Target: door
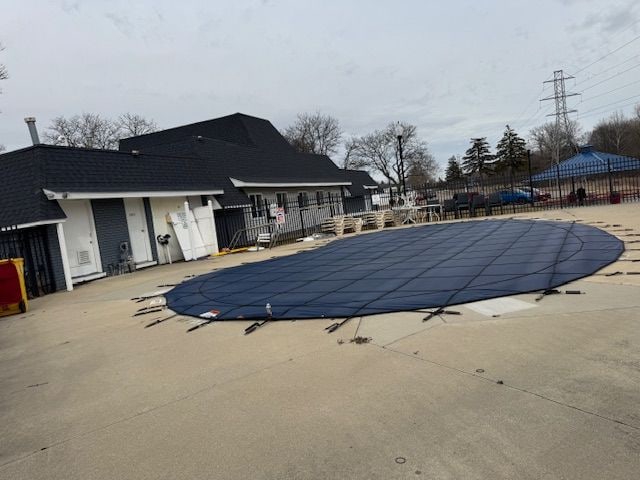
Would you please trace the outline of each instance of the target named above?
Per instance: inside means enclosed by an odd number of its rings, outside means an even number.
[[[93,274],[100,271],[97,260],[97,249],[98,247],[93,222],[93,215],[90,202],[86,200],[59,201],[68,219],[64,223],[64,234],[68,258],[72,277],[80,277]]]
[[[152,254],[147,226],[147,222],[142,198],[125,198],[124,203],[130,241],[131,250],[135,263],[138,264],[153,261]]]
[[[200,233],[207,254],[213,254],[218,253],[217,237],[216,234],[215,223],[211,223],[214,219],[211,215],[211,211],[209,206],[195,207],[193,211],[197,227]]]

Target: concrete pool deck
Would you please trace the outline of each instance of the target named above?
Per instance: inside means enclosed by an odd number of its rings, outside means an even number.
[[[32,301],[28,314],[0,319],[0,479],[222,478],[226,479],[427,478],[521,478],[630,479],[640,471],[640,276],[627,273],[640,271],[640,244],[630,243],[620,260],[595,275],[560,288],[584,291],[581,295],[550,295],[536,303],[536,294],[518,295],[508,302],[455,307],[461,314],[423,320],[425,313],[405,312],[355,319],[331,335],[324,331],[330,320],[274,322],[245,337],[246,322],[217,323],[186,334],[195,320],[178,316],[145,330],[144,325],[166,313],[131,317],[144,303],[133,303],[130,298],[182,280],[185,276],[316,247],[321,241],[194,262],[162,266],[103,280]],[[536,212],[503,217],[583,220],[632,242],[640,231],[639,203]],[[366,345],[348,342],[355,335],[372,338]]]

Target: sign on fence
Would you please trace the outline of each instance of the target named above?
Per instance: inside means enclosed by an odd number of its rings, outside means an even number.
[[[285,215],[284,208],[279,206],[276,210],[275,218],[276,220],[276,224],[277,224],[281,225],[285,223]]]

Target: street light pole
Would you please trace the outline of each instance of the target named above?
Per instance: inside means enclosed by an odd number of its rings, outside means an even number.
[[[406,197],[406,187],[405,172],[403,154],[402,150],[403,128],[398,121],[395,131],[397,137],[398,143],[399,160],[400,162],[399,168],[400,172],[403,195]]]

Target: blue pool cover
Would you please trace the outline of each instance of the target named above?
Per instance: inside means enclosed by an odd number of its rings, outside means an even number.
[[[297,254],[212,272],[184,282],[166,294],[168,306],[178,314],[222,320],[267,318],[266,303],[271,305],[273,319],[345,318],[356,316],[440,307],[520,293],[546,290],[591,274],[616,260],[624,250],[623,242],[598,228],[576,223],[509,219],[417,226],[412,228],[382,231],[334,241],[325,246]]]

